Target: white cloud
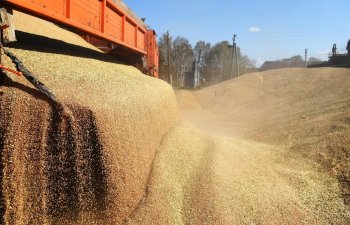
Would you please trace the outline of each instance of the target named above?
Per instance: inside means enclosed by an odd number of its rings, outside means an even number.
[[[261,30],[261,29],[257,27],[250,27],[249,30],[250,32],[254,32],[254,33],[262,31]]]

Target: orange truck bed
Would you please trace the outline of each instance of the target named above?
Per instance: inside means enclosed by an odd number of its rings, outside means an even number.
[[[127,54],[127,58],[132,58],[136,61],[140,58],[145,57],[147,64],[147,70],[158,67],[158,49],[156,43],[156,33],[152,30],[147,30],[144,24],[141,24],[134,19],[121,7],[111,0],[20,0],[3,0],[2,3],[11,8],[26,12],[34,16],[66,25],[74,28],[85,35],[86,40],[107,52],[111,52],[115,47],[120,47],[119,56]],[[152,75],[158,77],[158,73],[155,69]]]

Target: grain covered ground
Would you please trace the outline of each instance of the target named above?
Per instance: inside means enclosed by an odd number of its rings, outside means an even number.
[[[291,153],[298,153],[303,156],[318,161],[338,178],[343,191],[344,202],[350,203],[350,163],[349,153],[350,149],[349,122],[350,112],[349,108],[350,104],[350,69],[325,68],[316,69],[284,69],[246,75],[232,81],[225,82],[193,93],[188,92],[187,96],[191,95],[191,102],[198,101],[194,104],[195,108],[199,104],[203,107],[199,110],[193,110],[189,107],[182,109],[183,118],[190,121],[198,127],[209,132],[213,131],[226,136],[231,136],[280,146],[286,148]],[[177,97],[181,98],[186,95],[177,93]]]
[[[350,204],[350,136],[349,111],[350,101],[350,69],[320,68],[317,69],[283,69],[245,75],[239,78],[196,91],[176,92],[183,120],[190,122],[197,128],[213,135],[220,135],[234,142],[237,149],[230,151],[228,145],[224,149],[230,153],[222,154],[219,147],[212,154],[220,158],[210,164],[212,168],[221,168],[222,164],[231,165],[224,170],[226,174],[236,166],[235,176],[221,176],[232,181],[235,185],[225,187],[242,196],[232,205],[238,205],[242,208],[248,205],[252,212],[259,211],[258,215],[240,213],[238,223],[277,224],[300,224],[305,222],[313,224],[349,224]],[[264,215],[261,205],[271,208]],[[251,184],[244,183],[238,179],[242,175],[245,181]],[[249,143],[250,147],[241,145],[242,141]],[[293,209],[299,209],[299,213],[292,215]],[[237,223],[237,220],[222,220],[226,222]],[[242,190],[250,189],[248,196],[241,194],[247,192]],[[272,185],[264,190],[262,184]],[[292,201],[296,208],[288,206]],[[280,201],[282,206],[274,205]],[[233,190],[233,186],[242,191]],[[274,194],[280,197],[274,199]],[[192,101],[193,107],[188,106]],[[221,139],[215,138],[216,143]],[[284,216],[278,218],[279,213]],[[254,199],[250,204],[249,199]],[[288,208],[288,212],[282,212]],[[315,220],[309,220],[313,216]],[[183,102],[188,103],[183,106]],[[245,202],[242,207],[241,202]]]
[[[9,48],[46,84],[56,93],[58,99],[72,111],[68,116],[62,113],[62,109],[50,103],[21,78],[10,75],[1,81],[0,92],[0,113],[1,183],[1,217],[6,224],[258,224],[350,224],[350,213],[346,198],[346,188],[338,177],[340,173],[347,180],[348,132],[349,71],[340,69],[325,69],[305,70],[301,69],[279,70],[248,75],[195,92],[182,91],[176,92],[183,122],[178,120],[178,108],[174,94],[170,87],[162,81],[144,76],[134,68],[124,65],[87,44],[78,36],[55,25],[20,13],[15,13],[19,42]]]

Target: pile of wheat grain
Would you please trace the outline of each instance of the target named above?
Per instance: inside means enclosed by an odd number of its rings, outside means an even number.
[[[152,162],[163,136],[177,121],[178,115],[175,97],[171,87],[160,80],[145,76],[132,66],[123,65],[112,57],[102,53],[75,34],[65,30],[51,23],[15,12],[18,41],[8,48],[44,83],[55,92],[59,100],[70,108],[74,118],[66,119],[60,109],[51,104],[22,77],[9,76],[0,87],[1,109],[1,119],[2,187],[2,213],[6,223],[13,224],[27,223],[32,224],[40,224],[50,221],[65,220],[83,224],[97,222],[101,219],[115,223],[119,223],[125,220],[143,197]],[[7,58],[4,64],[11,65]]]
[[[350,140],[349,136],[350,130],[350,88],[350,70],[343,68],[320,68],[310,69],[297,68],[293,69],[281,69],[249,74],[233,80],[220,83],[191,93],[203,107],[200,111],[196,110],[189,111],[187,106],[182,114],[185,119],[192,121],[198,128],[209,127],[209,131],[237,137],[242,137],[265,143],[283,145],[292,153],[296,152],[305,157],[315,160],[320,163],[333,175],[337,178],[342,189],[341,195],[346,203],[350,204]]]
[[[194,123],[205,121],[204,125],[211,133],[215,133],[216,125],[224,126],[222,131],[227,137],[210,135],[185,124],[178,125],[178,109],[175,96],[170,86],[159,80],[145,76],[133,67],[124,65],[86,43],[78,36],[55,25],[16,12],[19,42],[10,46],[12,51],[49,87],[56,93],[59,100],[70,110],[69,114],[51,103],[22,78],[11,75],[0,83],[0,143],[1,155],[0,172],[1,180],[0,204],[1,223],[10,224],[162,224],[348,224],[350,220],[350,210],[341,197],[341,192],[336,179],[323,171],[317,163],[289,154],[289,146],[265,144],[233,137],[228,131],[236,127],[241,128],[251,136],[253,130],[265,129],[272,134],[268,126],[290,121],[286,115],[294,115],[292,119],[305,115],[297,110],[305,108],[303,97],[310,92],[305,91],[294,97],[293,93],[302,92],[296,85],[292,85],[291,73],[289,79],[278,76],[274,82],[274,74],[256,74],[203,90],[197,93],[183,93],[190,106],[198,99],[202,107],[192,107]],[[314,96],[324,89],[328,82],[320,82],[319,90],[311,93],[309,102],[313,104],[321,100]],[[334,90],[334,96],[347,97],[347,91]],[[298,76],[299,81],[303,81],[303,76]],[[317,82],[311,79],[308,85]],[[331,97],[327,103],[333,102]]]
[[[130,16],[140,24],[144,26],[145,27],[147,26],[143,23],[145,22],[141,20],[140,17],[139,17],[125,4],[123,0],[111,0],[120,7]]]
[[[198,101],[194,95],[189,91],[183,90],[178,90],[174,92],[176,95],[179,108],[184,109],[200,109],[201,107],[200,103]]]

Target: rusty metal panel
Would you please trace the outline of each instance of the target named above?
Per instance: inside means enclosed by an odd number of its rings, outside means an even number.
[[[125,23],[125,41],[126,43],[131,45],[136,46],[136,25],[131,22],[130,20],[126,20]]]
[[[145,50],[146,46],[145,48],[145,40],[146,36],[145,32],[144,32],[140,29],[138,27],[137,36],[137,47],[140,49]]]
[[[83,1],[79,0],[71,0],[71,11],[70,13],[71,19],[82,24],[99,31],[101,30],[101,1],[99,0],[87,0]]]
[[[123,20],[123,15],[120,13],[114,10],[109,7],[106,8],[105,23],[105,33],[111,36],[120,40],[122,40]]]

